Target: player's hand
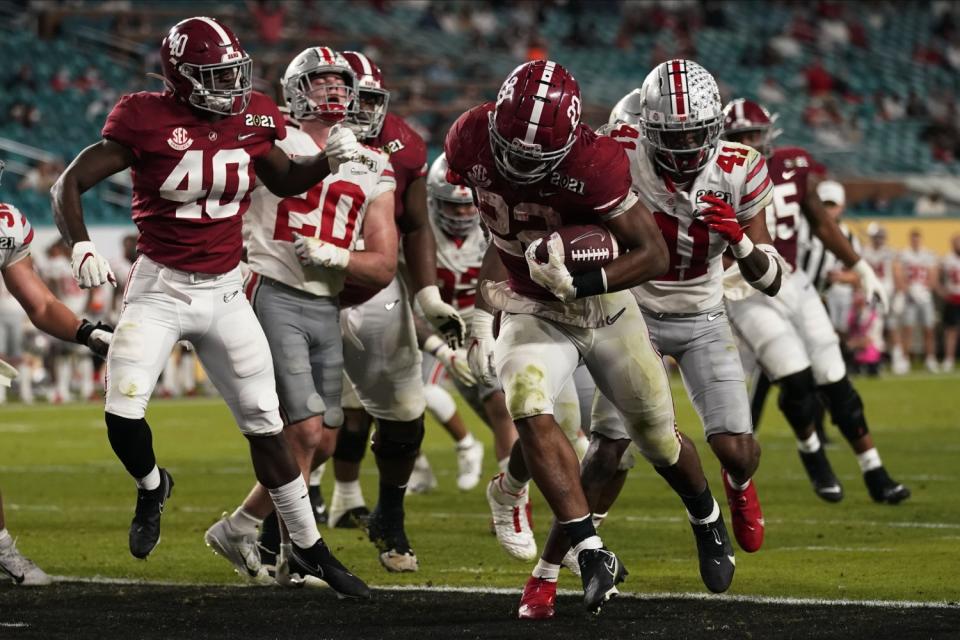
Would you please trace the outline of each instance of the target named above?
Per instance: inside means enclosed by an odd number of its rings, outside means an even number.
[[[335,124],[330,130],[324,150],[330,166],[331,173],[337,173],[340,165],[354,157],[360,151],[360,146],[353,131],[349,128],[339,124]]]
[[[476,386],[477,381],[471,371],[467,362],[466,353],[463,349],[451,349],[439,336],[431,335],[424,344],[424,349],[440,361],[448,373],[462,384],[468,387]]]
[[[105,360],[112,340],[114,328],[112,326],[99,322],[95,325],[84,318],[78,330],[76,336],[76,342],[86,346],[95,354]]]
[[[453,307],[442,300],[439,289],[435,284],[425,287],[416,293],[415,298],[426,318],[442,336],[452,349],[458,349],[463,346],[466,329],[465,323],[458,312]]]
[[[881,314],[885,314],[889,306],[889,301],[887,293],[883,285],[876,275],[873,269],[862,257],[852,268],[852,271],[856,273],[859,277],[861,286],[868,302],[876,302]]]
[[[493,362],[495,340],[493,334],[494,316],[488,312],[475,308],[468,340],[467,363],[476,380],[487,386],[495,386],[497,378]]]
[[[74,244],[72,251],[72,257],[71,261],[73,276],[80,287],[86,289],[100,286],[106,283],[116,286],[116,278],[107,260],[99,254],[91,241],[81,241]]]
[[[548,261],[542,264],[536,257],[537,248],[544,242],[544,238],[539,238],[529,245],[525,253],[529,271],[532,280],[552,293],[558,298],[565,302],[576,298],[576,290],[572,276],[565,264],[563,241],[558,233],[554,232],[546,239],[547,245]]]
[[[314,237],[305,237],[295,232],[293,233],[294,241],[294,249],[300,263],[304,266],[311,266],[342,270],[346,269],[350,259],[350,251],[336,246]]]
[[[725,239],[729,244],[734,245],[740,243],[744,236],[743,231],[731,205],[722,199],[712,195],[705,195],[701,197],[701,201],[710,204],[707,208],[700,210],[699,215],[702,221],[713,231]]]

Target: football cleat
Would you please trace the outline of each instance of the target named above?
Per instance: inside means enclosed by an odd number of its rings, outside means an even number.
[[[340,499],[335,491],[334,496],[328,512],[328,516],[327,523],[330,528],[347,529],[362,529],[366,527],[366,521],[370,514],[369,509],[362,503],[350,506]]]
[[[322,495],[320,491],[320,487],[315,485],[308,485],[308,493],[316,524],[321,525],[327,524],[329,515]]]
[[[10,577],[15,584],[22,586],[46,586],[52,583],[52,578],[18,550],[12,537],[8,537],[5,541],[0,542],[0,571]]]
[[[521,619],[546,619],[554,617],[557,586],[557,582],[531,576],[524,587],[517,616]]]
[[[708,589],[715,593],[721,593],[727,590],[732,582],[735,569],[735,563],[734,550],[718,507],[715,507],[719,517],[713,522],[705,524],[691,524],[695,538],[698,552],[701,578]]]
[[[438,483],[427,458],[424,454],[420,454],[416,459],[415,464],[407,484],[407,492],[415,494],[425,494],[437,488]]]
[[[487,501],[491,511],[495,533],[499,543],[512,557],[526,561],[535,560],[537,553],[537,545],[531,529],[526,507],[530,498],[526,488],[519,494],[512,494],[503,489],[502,484],[503,472],[491,479],[486,491]]]
[[[456,447],[458,467],[457,484],[459,490],[464,491],[470,491],[478,485],[482,471],[482,465],[484,454],[483,444],[476,440],[472,446],[464,448]]]
[[[874,501],[879,503],[896,504],[910,497],[911,493],[909,489],[904,485],[896,482],[888,475],[884,467],[881,467],[868,471],[863,474],[865,482],[871,497]]]
[[[408,541],[404,530],[403,513],[388,515],[375,508],[367,521],[367,531],[370,541],[377,547],[381,564],[390,572],[414,572],[418,570],[418,560]]]
[[[561,562],[561,565],[571,571],[575,575],[579,577],[581,576],[580,567],[577,559],[577,555],[573,548],[570,548],[565,555]]]
[[[755,486],[755,482],[751,479],[748,487],[741,491],[731,487],[728,480],[728,474],[725,469],[721,469],[722,480],[731,514],[731,519],[734,535],[739,545],[744,551],[752,553],[760,549],[763,542],[765,525]]]
[[[150,554],[160,541],[160,520],[166,501],[170,497],[174,483],[172,476],[164,468],[160,468],[160,485],[154,490],[138,489],[137,503],[134,516],[129,531],[129,546],[131,554],[138,559],[145,559]]]
[[[822,447],[814,453],[799,452],[804,467],[816,493],[823,500],[834,503],[842,501],[844,495],[842,486],[833,471]]]
[[[216,553],[222,556],[233,564],[235,571],[242,577],[261,583],[267,583],[271,580],[266,570],[262,565],[257,543],[256,535],[237,532],[230,523],[227,512],[220,519],[205,532],[204,539],[205,543]]]
[[[311,576],[322,580],[342,598],[361,598],[366,599],[370,597],[370,589],[362,580],[351,573],[335,558],[322,539],[309,548],[302,548],[292,543],[287,564],[287,574],[291,580],[305,581],[306,576]],[[278,566],[278,583],[280,573]]]
[[[619,560],[616,555],[605,548],[598,549],[584,549],[579,553],[577,558],[584,590],[584,604],[588,611],[598,615],[604,603],[619,594],[616,585],[622,582],[629,573]]]

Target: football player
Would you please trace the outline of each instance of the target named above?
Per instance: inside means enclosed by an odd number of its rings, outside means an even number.
[[[941,296],[945,302],[943,319],[944,341],[944,358],[941,370],[945,373],[952,373],[955,365],[955,359],[960,331],[960,233],[953,236],[951,249],[942,261],[943,286]]]
[[[937,256],[922,245],[922,232],[915,228],[910,231],[910,246],[898,253],[897,260],[903,275],[905,290],[905,303],[901,318],[902,335],[901,339],[905,352],[909,354],[913,339],[914,327],[922,328],[925,365],[928,371],[935,373],[939,371],[939,364],[936,358],[934,329],[936,320],[933,297],[933,292],[939,282],[939,262]]]
[[[606,132],[623,146],[629,159],[634,191],[653,213],[671,256],[667,272],[632,289],[658,352],[676,359],[688,394],[703,424],[708,443],[721,463],[722,481],[730,508],[735,537],[743,550],[755,553],[763,542],[764,524],[753,476],[759,464],[760,448],[753,435],[749,403],[741,364],[723,306],[723,254],[729,247],[743,280],[770,297],[778,292],[783,272],[761,213],[771,200],[772,187],[763,156],[752,148],[735,143],[719,144],[723,114],[717,83],[709,72],[696,62],[676,59],[661,63],[648,74],[640,89],[625,96],[612,111]],[[582,468],[583,483],[596,521],[602,520],[622,486],[627,470],[633,465],[628,435],[610,402],[601,394],[594,408],[591,446]],[[703,581],[712,592],[725,592],[733,576],[732,553],[706,551],[721,544],[707,523],[720,520],[718,508],[706,519],[690,516],[696,535]],[[552,617],[553,601],[544,599],[542,588],[525,592],[528,618]],[[552,531],[540,562],[557,567],[568,548],[558,530]],[[724,557],[727,571],[717,574],[713,557]]]
[[[495,103],[484,103],[462,114],[447,134],[444,150],[451,170],[474,189],[482,219],[493,236],[477,280],[481,289],[472,321],[468,357],[474,375],[487,384],[500,379],[529,470],[578,556],[587,610],[598,611],[627,574],[624,567],[597,535],[580,481],[577,456],[553,417],[557,397],[583,358],[599,389],[623,412],[629,433],[642,452],[682,498],[693,518],[706,522],[717,509],[691,442],[677,432],[668,380],[659,357],[651,345],[641,313],[627,289],[664,273],[669,267],[668,253],[653,217],[632,191],[627,155],[613,139],[598,136],[580,122],[581,101],[578,83],[567,70],[555,62],[541,60],[520,65],[504,80]],[[565,264],[562,237],[553,230],[576,224],[604,224],[626,252],[602,268],[572,275]],[[539,565],[527,587],[555,589],[557,566]],[[498,337],[493,337],[494,309],[503,312]],[[717,537],[727,537],[721,518],[710,525]],[[535,251],[546,241],[548,262],[539,262]]]
[[[131,167],[133,183],[132,216],[139,229],[139,258],[131,271],[114,343],[108,354],[106,420],[109,442],[138,486],[138,497],[128,539],[132,555],[145,559],[160,541],[160,517],[174,484],[169,471],[157,467],[150,428],[144,418],[146,406],[174,343],[188,339],[247,439],[257,479],[267,489],[292,538],[291,571],[321,577],[341,595],[367,597],[370,590],[339,563],[318,535],[302,474],[283,434],[268,340],[242,290],[239,264],[242,246],[242,214],[248,209],[255,178],[280,197],[301,195],[359,152],[355,136],[346,128],[328,137],[324,152],[293,160],[274,143],[286,137],[283,117],[272,100],[252,89],[252,62],[233,33],[216,19],[195,16],[174,25],[160,45],[165,92],[142,92],[123,96],[107,118],[101,141],[83,150],[52,187],[54,215],[63,237],[72,247],[74,277],[85,289],[116,281],[109,265],[89,239],[83,217],[81,194],[112,174]]]
[[[347,276],[370,287],[385,287],[395,275],[397,260],[397,237],[392,225],[395,182],[387,154],[362,146],[356,155],[340,165],[337,171],[298,196],[280,198],[261,186],[254,189],[244,226],[249,274],[244,288],[267,338],[272,353],[285,434],[302,473],[308,476],[315,454],[322,463],[332,454],[343,415],[340,403],[343,362],[338,295]],[[327,47],[310,47],[294,57],[280,82],[290,114],[284,139],[276,145],[292,158],[319,154],[356,103],[356,76],[341,54]],[[257,549],[257,528],[274,509],[267,489],[259,482],[239,508],[213,525],[205,534],[206,544],[232,562],[240,575],[262,580],[266,571]],[[278,581],[291,583],[286,554],[282,552],[276,574]],[[355,250],[362,230],[364,241],[363,251]]]
[[[895,374],[909,373],[910,365],[901,343],[899,321],[905,305],[905,296],[901,270],[897,259],[897,252],[887,244],[887,233],[884,227],[873,221],[867,228],[867,234],[870,239],[869,245],[862,250],[861,254],[874,270],[884,287],[891,302],[890,308],[884,315],[884,330],[886,343],[890,345],[891,371]]]
[[[738,334],[753,353],[764,374],[780,388],[779,407],[796,435],[801,459],[817,495],[830,502],[840,501],[844,491],[832,470],[813,423],[819,395],[823,398],[834,423],[852,446],[872,500],[895,505],[910,496],[909,489],[891,479],[883,465],[868,428],[862,400],[849,379],[836,334],[820,298],[803,269],[796,269],[798,216],[803,215],[809,223],[812,234],[849,269],[856,273],[867,300],[887,307],[886,290],[868,263],[855,251],[825,209],[816,189],[815,161],[806,150],[796,147],[771,148],[775,132],[769,111],[754,102],[738,98],[724,107],[724,139],[752,146],[766,156],[773,185],[773,206],[767,209],[767,226],[774,238],[774,246],[795,271],[784,279],[778,297],[754,296],[727,303],[728,314]]]
[[[30,255],[34,232],[26,217],[13,205],[0,202],[0,270],[5,288],[23,308],[34,327],[63,341],[86,346],[100,357],[106,357],[112,337],[112,327],[101,323],[93,324],[87,320],[81,320],[51,292],[37,273]],[[27,586],[47,585],[51,583],[51,577],[17,549],[14,539],[7,530],[0,496],[0,570],[11,578],[15,584]],[[8,384],[17,371],[8,365],[0,368],[0,383]],[[5,164],[0,160],[0,177]]]
[[[337,483],[331,501],[329,523],[333,527],[366,511],[359,484],[359,463],[365,453],[371,418],[378,420],[372,446],[380,476],[378,503],[366,521],[369,538],[378,547],[380,563],[389,571],[416,571],[419,563],[405,533],[403,500],[424,434],[423,419],[425,408],[421,363],[408,287],[422,314],[454,349],[462,345],[464,325],[457,310],[443,300],[436,282],[436,244],[426,207],[426,146],[422,138],[401,118],[386,111],[389,94],[383,87],[381,71],[363,54],[348,51],[343,54],[358,77],[359,111],[346,120],[365,144],[388,152],[397,182],[394,213],[403,253],[406,279],[398,276],[381,291],[349,280],[341,296],[341,325],[344,336],[344,370],[350,382],[344,393],[345,423],[338,436],[334,468]]]

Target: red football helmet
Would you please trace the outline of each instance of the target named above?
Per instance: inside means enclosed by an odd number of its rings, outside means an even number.
[[[215,19],[207,17],[194,17],[182,21],[173,26],[161,44],[161,59],[164,77],[175,95],[196,108],[222,115],[234,115],[242,113],[248,105],[252,94],[252,62],[231,30]]]
[[[576,140],[581,114],[580,90],[577,81],[564,67],[552,61],[539,60],[522,64],[509,75],[499,90],[495,110],[489,113],[490,142],[496,166],[502,175],[517,184],[529,184],[541,180],[560,164],[569,152]]]
[[[771,155],[773,140],[780,134],[781,130],[773,128],[778,116],[769,112],[765,107],[748,99],[738,98],[728,103],[724,108],[724,139],[730,139],[736,141],[741,141],[740,135],[757,132],[762,135],[762,142],[755,147],[765,156]],[[736,135],[736,139],[730,137]]]
[[[375,138],[380,132],[386,117],[390,92],[384,88],[381,70],[375,63],[362,53],[347,50],[343,55],[358,79],[359,106],[355,113],[348,117],[348,123],[359,138],[364,139]]]

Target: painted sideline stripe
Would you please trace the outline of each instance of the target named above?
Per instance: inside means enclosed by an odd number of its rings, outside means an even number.
[[[700,601],[719,600],[757,604],[767,604],[793,606],[853,606],[900,609],[927,608],[942,609],[960,609],[960,603],[944,601],[906,601],[831,599],[746,595],[721,595],[691,592],[659,592],[641,593],[621,592],[619,597],[643,600],[657,600],[670,599]],[[188,587],[256,588],[263,585],[245,584],[189,583],[167,581],[150,581],[134,579],[94,577],[52,576],[56,582],[89,584]],[[491,587],[487,588],[471,587],[401,585],[383,586],[371,585],[374,590],[399,592],[456,593],[494,595],[518,595],[521,589]],[[580,590],[558,589],[557,594],[573,596],[583,595]]]

